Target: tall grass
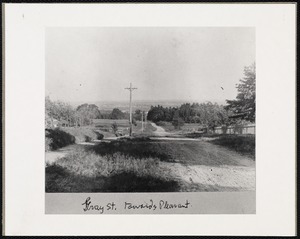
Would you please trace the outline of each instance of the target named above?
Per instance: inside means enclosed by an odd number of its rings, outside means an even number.
[[[158,158],[145,158],[141,159],[123,155],[118,153],[102,156],[91,152],[87,152],[82,149],[79,149],[74,152],[72,152],[65,157],[60,159],[53,164],[46,166],[46,192],[126,192],[173,191],[178,186],[178,182],[174,181],[171,176],[171,172],[161,168]]]
[[[255,159],[255,135],[223,135],[219,137],[210,141],[211,143],[222,146],[226,147],[237,152]]]
[[[151,140],[147,137],[139,137],[137,138],[129,139],[125,138],[110,142],[103,142],[94,146],[87,147],[90,151],[94,152],[99,155],[103,156],[112,155],[118,153],[126,157],[141,158],[158,158],[162,161],[174,162],[170,153],[176,150],[169,142],[156,142],[155,140]]]
[[[159,159],[155,158],[145,158],[141,159],[128,156],[117,153],[101,156],[91,152],[87,152],[83,149],[79,149],[74,152],[72,152],[65,157],[57,161],[57,164],[79,175],[91,177],[104,176],[106,177],[114,174],[118,174],[124,172],[132,172],[138,176],[153,175],[159,176],[158,167],[159,163]]]

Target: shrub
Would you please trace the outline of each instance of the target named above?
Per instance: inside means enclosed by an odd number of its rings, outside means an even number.
[[[75,143],[75,137],[72,135],[58,128],[54,129],[46,129],[46,144],[48,144],[46,148],[46,150],[55,150],[62,147]]]
[[[74,136],[76,140],[76,143],[84,142],[88,142],[89,141],[85,141],[89,139],[85,136],[88,136],[92,140],[97,139],[97,135],[95,131],[94,130],[95,128],[88,126],[84,127],[77,127],[79,128],[73,127],[66,127],[62,129],[64,131]]]
[[[235,124],[233,127],[233,130],[235,134],[242,134],[243,128],[243,126],[239,124]]]
[[[104,135],[96,131],[94,131],[96,135],[97,140],[102,140],[104,137]]]
[[[227,133],[228,127],[229,126],[224,125],[220,128],[222,129],[222,133],[225,134]]]
[[[85,142],[91,142],[92,140],[92,138],[86,135],[85,136]]]
[[[158,126],[166,126],[167,124],[167,123],[163,121],[160,121],[156,123]]]

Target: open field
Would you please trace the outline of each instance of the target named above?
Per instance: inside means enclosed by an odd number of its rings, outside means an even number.
[[[110,126],[114,123],[118,123],[116,124],[120,127],[129,127],[129,120],[127,119],[120,119],[116,120],[112,119],[94,119],[93,121],[93,125],[96,127],[112,127]]]
[[[241,157],[241,155],[225,148],[221,146],[214,145],[209,142],[201,141],[188,141],[182,140],[178,141],[168,140],[153,140],[146,138],[137,138],[133,139],[122,139],[108,143],[104,142],[93,146],[87,146],[87,150],[100,155],[111,155],[115,153],[119,153],[123,155],[138,158],[143,158],[148,157],[159,158],[160,161],[171,162],[177,162],[182,164],[216,166],[225,165],[246,166],[250,166],[254,165],[254,161],[246,157]]]

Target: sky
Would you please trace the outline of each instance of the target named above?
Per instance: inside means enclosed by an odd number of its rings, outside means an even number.
[[[88,102],[99,101],[129,101],[129,91],[124,89],[131,83],[138,89],[133,92],[133,100],[157,101],[162,100],[183,100],[198,102],[210,101],[220,103],[225,103],[226,99],[234,99],[237,94],[236,85],[243,76],[244,67],[250,65],[255,62],[255,28],[247,27],[211,27],[207,28],[199,27],[116,27],[98,28],[52,27],[46,29],[45,51],[46,55],[46,94],[53,100],[60,100],[69,102],[84,101]]]

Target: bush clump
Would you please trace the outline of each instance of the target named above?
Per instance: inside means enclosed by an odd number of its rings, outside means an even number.
[[[95,132],[97,141],[98,140],[102,140],[104,137],[104,135],[96,131]]]
[[[45,133],[46,139],[46,151],[49,150],[55,150],[59,148],[64,147],[68,145],[76,143],[75,142],[75,137],[72,135],[58,128],[54,128],[56,129],[46,129],[46,135]]]

